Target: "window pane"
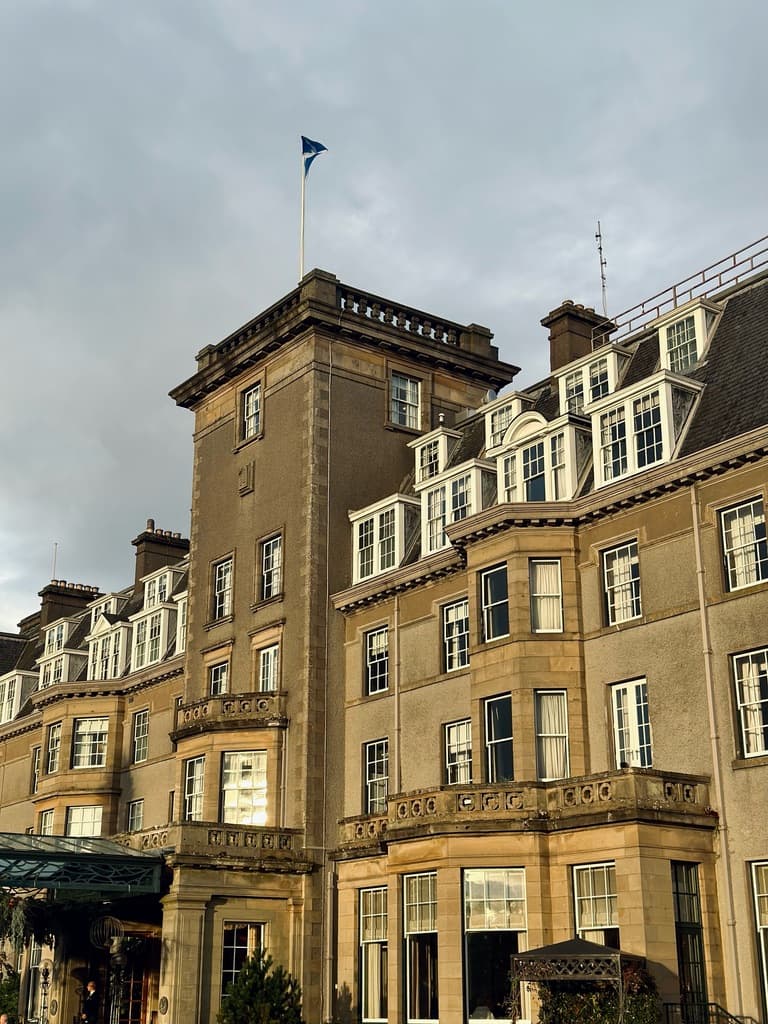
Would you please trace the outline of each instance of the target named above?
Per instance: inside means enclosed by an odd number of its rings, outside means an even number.
[[[505,781],[513,779],[513,752],[511,696],[507,694],[485,701],[486,742],[487,764],[487,781],[491,783]]]
[[[481,574],[481,594],[483,621],[483,639],[486,641],[509,635],[509,626],[507,588],[507,573],[506,566],[500,566],[486,571]]]
[[[366,744],[364,750],[365,792],[365,813],[372,814],[385,814],[387,810],[388,778],[388,739],[380,739]]]
[[[471,719],[467,719],[445,725],[446,785],[471,784],[472,753],[471,738]]]
[[[388,690],[388,629],[385,627],[365,634],[365,692],[368,696]]]
[[[637,680],[629,683],[612,686],[612,697],[614,728],[614,743],[617,768],[628,767],[652,767],[652,746],[647,687],[646,680]]]
[[[614,625],[638,617],[641,613],[639,564],[637,542],[633,541],[604,552],[603,559],[604,584],[607,625]]]
[[[733,661],[742,754],[747,757],[768,753],[768,649],[764,648],[759,650],[733,657]]]
[[[464,599],[443,607],[443,625],[444,659],[445,670],[449,672],[466,667],[469,663],[469,619],[468,600]]]
[[[552,780],[564,778],[569,775],[568,749],[567,696],[565,691],[537,691],[535,695],[537,743],[537,762],[538,778],[542,780]]]
[[[263,826],[267,820],[267,751],[239,751],[224,753],[222,761],[222,820],[227,823]]]
[[[759,498],[723,512],[721,518],[724,554],[727,576],[728,590],[735,590],[768,579],[768,544],[766,540],[766,528],[763,504]]]
[[[559,632],[563,629],[560,568],[560,561],[536,561],[530,561],[530,584],[532,632]]]

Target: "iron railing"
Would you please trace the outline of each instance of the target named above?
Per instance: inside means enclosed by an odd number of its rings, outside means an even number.
[[[752,1016],[733,1015],[717,1003],[709,1002],[686,1002],[681,1004],[675,1003],[664,1003],[663,1008],[663,1018],[664,1024],[760,1024]]]

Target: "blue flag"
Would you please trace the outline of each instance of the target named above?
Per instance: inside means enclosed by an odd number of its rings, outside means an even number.
[[[304,177],[306,178],[312,163],[316,156],[317,156],[328,149],[323,144],[312,140],[301,135],[302,143],[302,149],[304,165]]]

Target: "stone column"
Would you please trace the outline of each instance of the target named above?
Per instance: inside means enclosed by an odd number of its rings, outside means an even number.
[[[172,892],[162,900],[163,912],[162,950],[160,972],[159,999],[161,1011],[167,999],[167,1009],[165,1013],[160,1012],[158,1024],[207,1024],[201,1017],[203,1002],[203,985],[209,986],[208,978],[210,966],[203,963],[205,917],[207,902],[205,896],[181,895]]]

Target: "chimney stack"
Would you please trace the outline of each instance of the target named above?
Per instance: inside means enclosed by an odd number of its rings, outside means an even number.
[[[70,583],[65,580],[53,580],[40,591],[41,603],[39,626],[44,630],[49,624],[60,618],[77,614],[83,611],[90,602],[101,596],[100,588],[74,583]]]
[[[145,530],[131,542],[136,548],[135,581],[136,587],[143,577],[165,566],[179,562],[189,552],[189,540],[174,532],[156,529],[154,520],[150,518],[147,522]]]
[[[592,308],[577,304],[570,300],[564,300],[562,304],[541,320],[542,326],[549,328],[550,353],[550,371],[554,372],[572,361],[590,353],[608,340],[608,334],[614,327],[613,323]]]

